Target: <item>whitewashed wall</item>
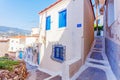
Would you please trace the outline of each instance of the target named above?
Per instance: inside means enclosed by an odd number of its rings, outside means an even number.
[[[65,0],[62,2],[45,12],[41,13],[40,18],[40,30],[41,28],[40,35],[40,42],[45,44],[42,44],[40,52],[41,58],[40,57],[41,61],[40,59],[41,62],[40,67],[43,68],[56,72],[56,71],[58,72],[60,71],[61,73],[63,66],[62,68],[63,64],[61,63],[59,63],[55,61],[54,62],[51,58],[52,52],[52,45],[53,45],[57,43],[61,44],[65,46],[66,46],[66,61],[68,61],[74,59],[76,57],[82,58],[81,57],[81,38],[83,35],[83,0]],[[58,28],[58,12],[62,11],[62,10],[66,9],[67,9],[67,26],[64,28]],[[51,30],[49,30],[45,32],[45,21],[47,20],[45,20],[47,16],[51,16]],[[82,26],[81,28],[77,28],[77,24],[82,24]],[[49,66],[50,65],[52,66]]]
[[[37,37],[27,36],[25,40],[25,46],[30,46],[34,44],[38,38]]]
[[[9,50],[8,51],[16,52],[18,50],[20,42],[20,39],[18,38],[10,38],[9,45]],[[13,48],[13,49],[12,50],[12,48]]]
[[[115,19],[115,15],[113,14],[115,14],[114,9],[115,11],[114,5],[115,7],[114,1],[116,0],[108,0],[108,8],[109,6],[108,11],[108,23],[107,21],[109,27],[112,23],[113,23]]]

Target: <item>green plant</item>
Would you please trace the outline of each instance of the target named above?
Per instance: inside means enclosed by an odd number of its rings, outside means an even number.
[[[3,69],[11,71],[13,70],[14,66],[19,64],[19,61],[14,61],[9,59],[5,57],[1,57],[0,60],[0,69]]]
[[[98,26],[98,30],[103,30],[103,26]],[[95,32],[97,29],[97,27],[95,25],[94,28]]]

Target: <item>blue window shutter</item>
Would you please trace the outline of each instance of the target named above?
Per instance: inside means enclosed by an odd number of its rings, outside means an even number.
[[[60,54],[59,58],[63,61],[64,60],[63,53],[63,47],[60,47]]]
[[[50,30],[51,28],[51,16],[47,16],[49,17],[46,17],[46,30]]]
[[[62,10],[64,11],[59,12],[59,28],[66,27],[67,21],[67,10]]]

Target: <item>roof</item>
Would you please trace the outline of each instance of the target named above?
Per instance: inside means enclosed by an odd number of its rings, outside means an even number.
[[[1,42],[8,42],[9,40],[10,39],[3,40],[5,39],[1,40],[0,41]]]
[[[36,35],[26,36],[26,38],[31,37],[39,37],[39,35],[37,33]]]
[[[12,38],[18,39],[21,38],[26,38],[26,36],[11,36],[13,37],[9,37]]]
[[[38,13],[40,14],[51,8],[56,5],[62,1],[64,0],[58,0],[58,1],[54,3],[48,7]]]

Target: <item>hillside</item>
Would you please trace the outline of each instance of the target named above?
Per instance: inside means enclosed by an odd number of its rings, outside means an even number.
[[[0,26],[0,35],[6,35],[10,36],[15,35],[29,35],[30,33],[30,31],[17,28],[8,27],[4,26]]]

